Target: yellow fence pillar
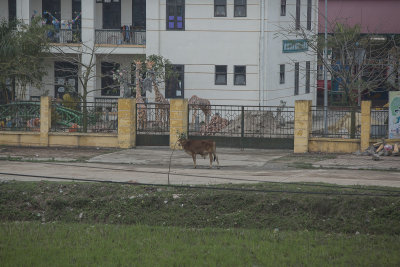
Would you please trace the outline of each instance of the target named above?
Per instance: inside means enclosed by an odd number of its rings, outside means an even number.
[[[120,148],[131,148],[136,146],[136,99],[119,99],[118,102],[118,144]]]
[[[312,101],[306,100],[297,100],[295,103],[295,118],[294,141],[294,153],[304,153],[308,152],[309,142],[309,138],[311,130],[312,120],[311,111],[311,107]]]
[[[51,100],[49,96],[43,96],[41,97],[40,108],[40,146],[48,146],[49,144],[49,130],[51,127]]]
[[[371,122],[371,101],[362,101],[361,106],[361,151],[365,151],[369,146],[370,142]]]
[[[188,127],[188,100],[186,99],[171,99],[170,104],[170,149],[174,149],[175,145],[177,149],[181,147],[177,144],[176,145],[179,135],[179,134],[183,133],[187,135]]]

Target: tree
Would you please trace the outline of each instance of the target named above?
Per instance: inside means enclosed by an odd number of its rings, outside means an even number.
[[[340,23],[330,23],[331,33],[328,35],[327,46],[328,51],[331,51],[331,56],[325,60],[324,54],[325,42],[323,35],[315,34],[302,27],[297,30],[293,27],[288,29],[283,29],[282,33],[286,36],[294,36],[306,40],[308,45],[309,53],[317,56],[319,65],[323,65],[331,76],[333,84],[337,84],[344,94],[344,102],[351,106],[356,106],[360,104],[361,98],[376,90],[383,88],[391,88],[389,81],[395,77],[398,72],[399,60],[399,48],[400,38],[391,36],[387,37],[361,33],[360,25],[351,26]]]
[[[49,29],[41,24],[41,17],[35,17],[29,26],[18,20],[8,21],[4,20],[0,21],[0,96],[4,99],[14,99],[16,96],[16,92],[9,92],[6,88],[6,80],[12,80],[21,87],[20,98],[24,97],[26,92],[26,85],[31,84],[40,87],[43,76],[46,74],[43,63],[44,56],[49,49],[49,41],[46,35]],[[9,94],[13,95],[10,98]]]

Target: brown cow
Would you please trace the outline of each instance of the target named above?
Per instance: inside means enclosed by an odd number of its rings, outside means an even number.
[[[196,154],[197,154],[201,155],[205,160],[205,158],[208,153],[210,160],[210,168],[212,168],[212,163],[213,159],[212,156],[214,157],[214,161],[216,160],[218,165],[217,167],[219,170],[219,162],[218,157],[216,154],[216,145],[215,141],[211,140],[190,140],[183,137],[180,137],[178,141],[186,153],[187,153],[192,156],[194,165],[194,168],[196,168]]]

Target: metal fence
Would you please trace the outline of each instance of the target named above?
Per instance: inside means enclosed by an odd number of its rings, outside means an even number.
[[[211,105],[207,106],[189,105],[189,135],[196,136],[219,136],[242,137],[271,138],[293,138],[294,132],[294,107],[278,106],[244,106],[222,105]]]
[[[40,101],[19,101],[17,102],[13,102],[8,104],[0,105],[0,131],[8,130],[13,131],[40,131]]]
[[[113,133],[117,133],[118,129],[118,102],[60,102],[53,102],[51,107],[52,111],[52,124],[51,131],[56,132],[94,132]]]
[[[146,31],[142,30],[131,30],[127,31],[118,29],[100,29],[95,31],[95,40],[96,44],[101,44],[124,45],[146,45]]]
[[[360,138],[361,122],[361,111],[359,107],[328,107],[327,112],[327,128],[325,131],[324,112],[324,107],[312,107],[312,125],[311,136],[314,137],[344,138]]]
[[[47,35],[50,40],[50,42],[57,43],[80,43],[81,41],[81,31],[76,29],[61,29],[57,31],[49,31]]]
[[[152,103],[148,103],[144,104],[136,103],[137,119],[137,134],[160,135],[169,135],[169,123],[170,105],[168,104]]]
[[[372,108],[371,111],[371,138],[388,138],[388,116],[389,118],[388,108]]]

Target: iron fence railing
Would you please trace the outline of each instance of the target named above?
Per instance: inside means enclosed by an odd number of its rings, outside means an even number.
[[[51,132],[96,132],[117,133],[118,129],[118,102],[69,102],[53,102],[51,109],[52,115]]]
[[[142,30],[129,30],[129,31],[117,29],[99,29],[95,31],[95,40],[96,44],[100,44],[123,45],[146,45],[146,31]]]
[[[137,119],[136,123],[137,127],[137,134],[165,135],[169,134],[170,118],[169,114],[170,114],[170,104],[148,103],[144,104],[136,103]]]
[[[244,106],[222,105],[211,105],[207,106],[201,105],[189,105],[189,135],[196,136],[220,136],[243,137],[274,138],[293,138],[294,134],[294,107],[278,106]]]
[[[389,118],[388,108],[372,108],[371,111],[371,138],[388,138],[388,116]]]
[[[103,105],[107,106],[113,104],[118,103],[118,98],[112,98],[100,97],[96,97],[95,100],[96,105]]]
[[[40,101],[19,101],[1,105],[0,106],[0,130],[21,131],[40,131]]]
[[[81,43],[81,31],[77,29],[61,29],[57,31],[52,30],[48,32],[47,35],[50,40],[50,42],[57,43]]]
[[[361,111],[359,107],[328,107],[327,112],[327,129],[325,129],[324,112],[324,107],[312,107],[312,123],[311,136],[314,137],[344,138],[360,138],[361,118]]]

